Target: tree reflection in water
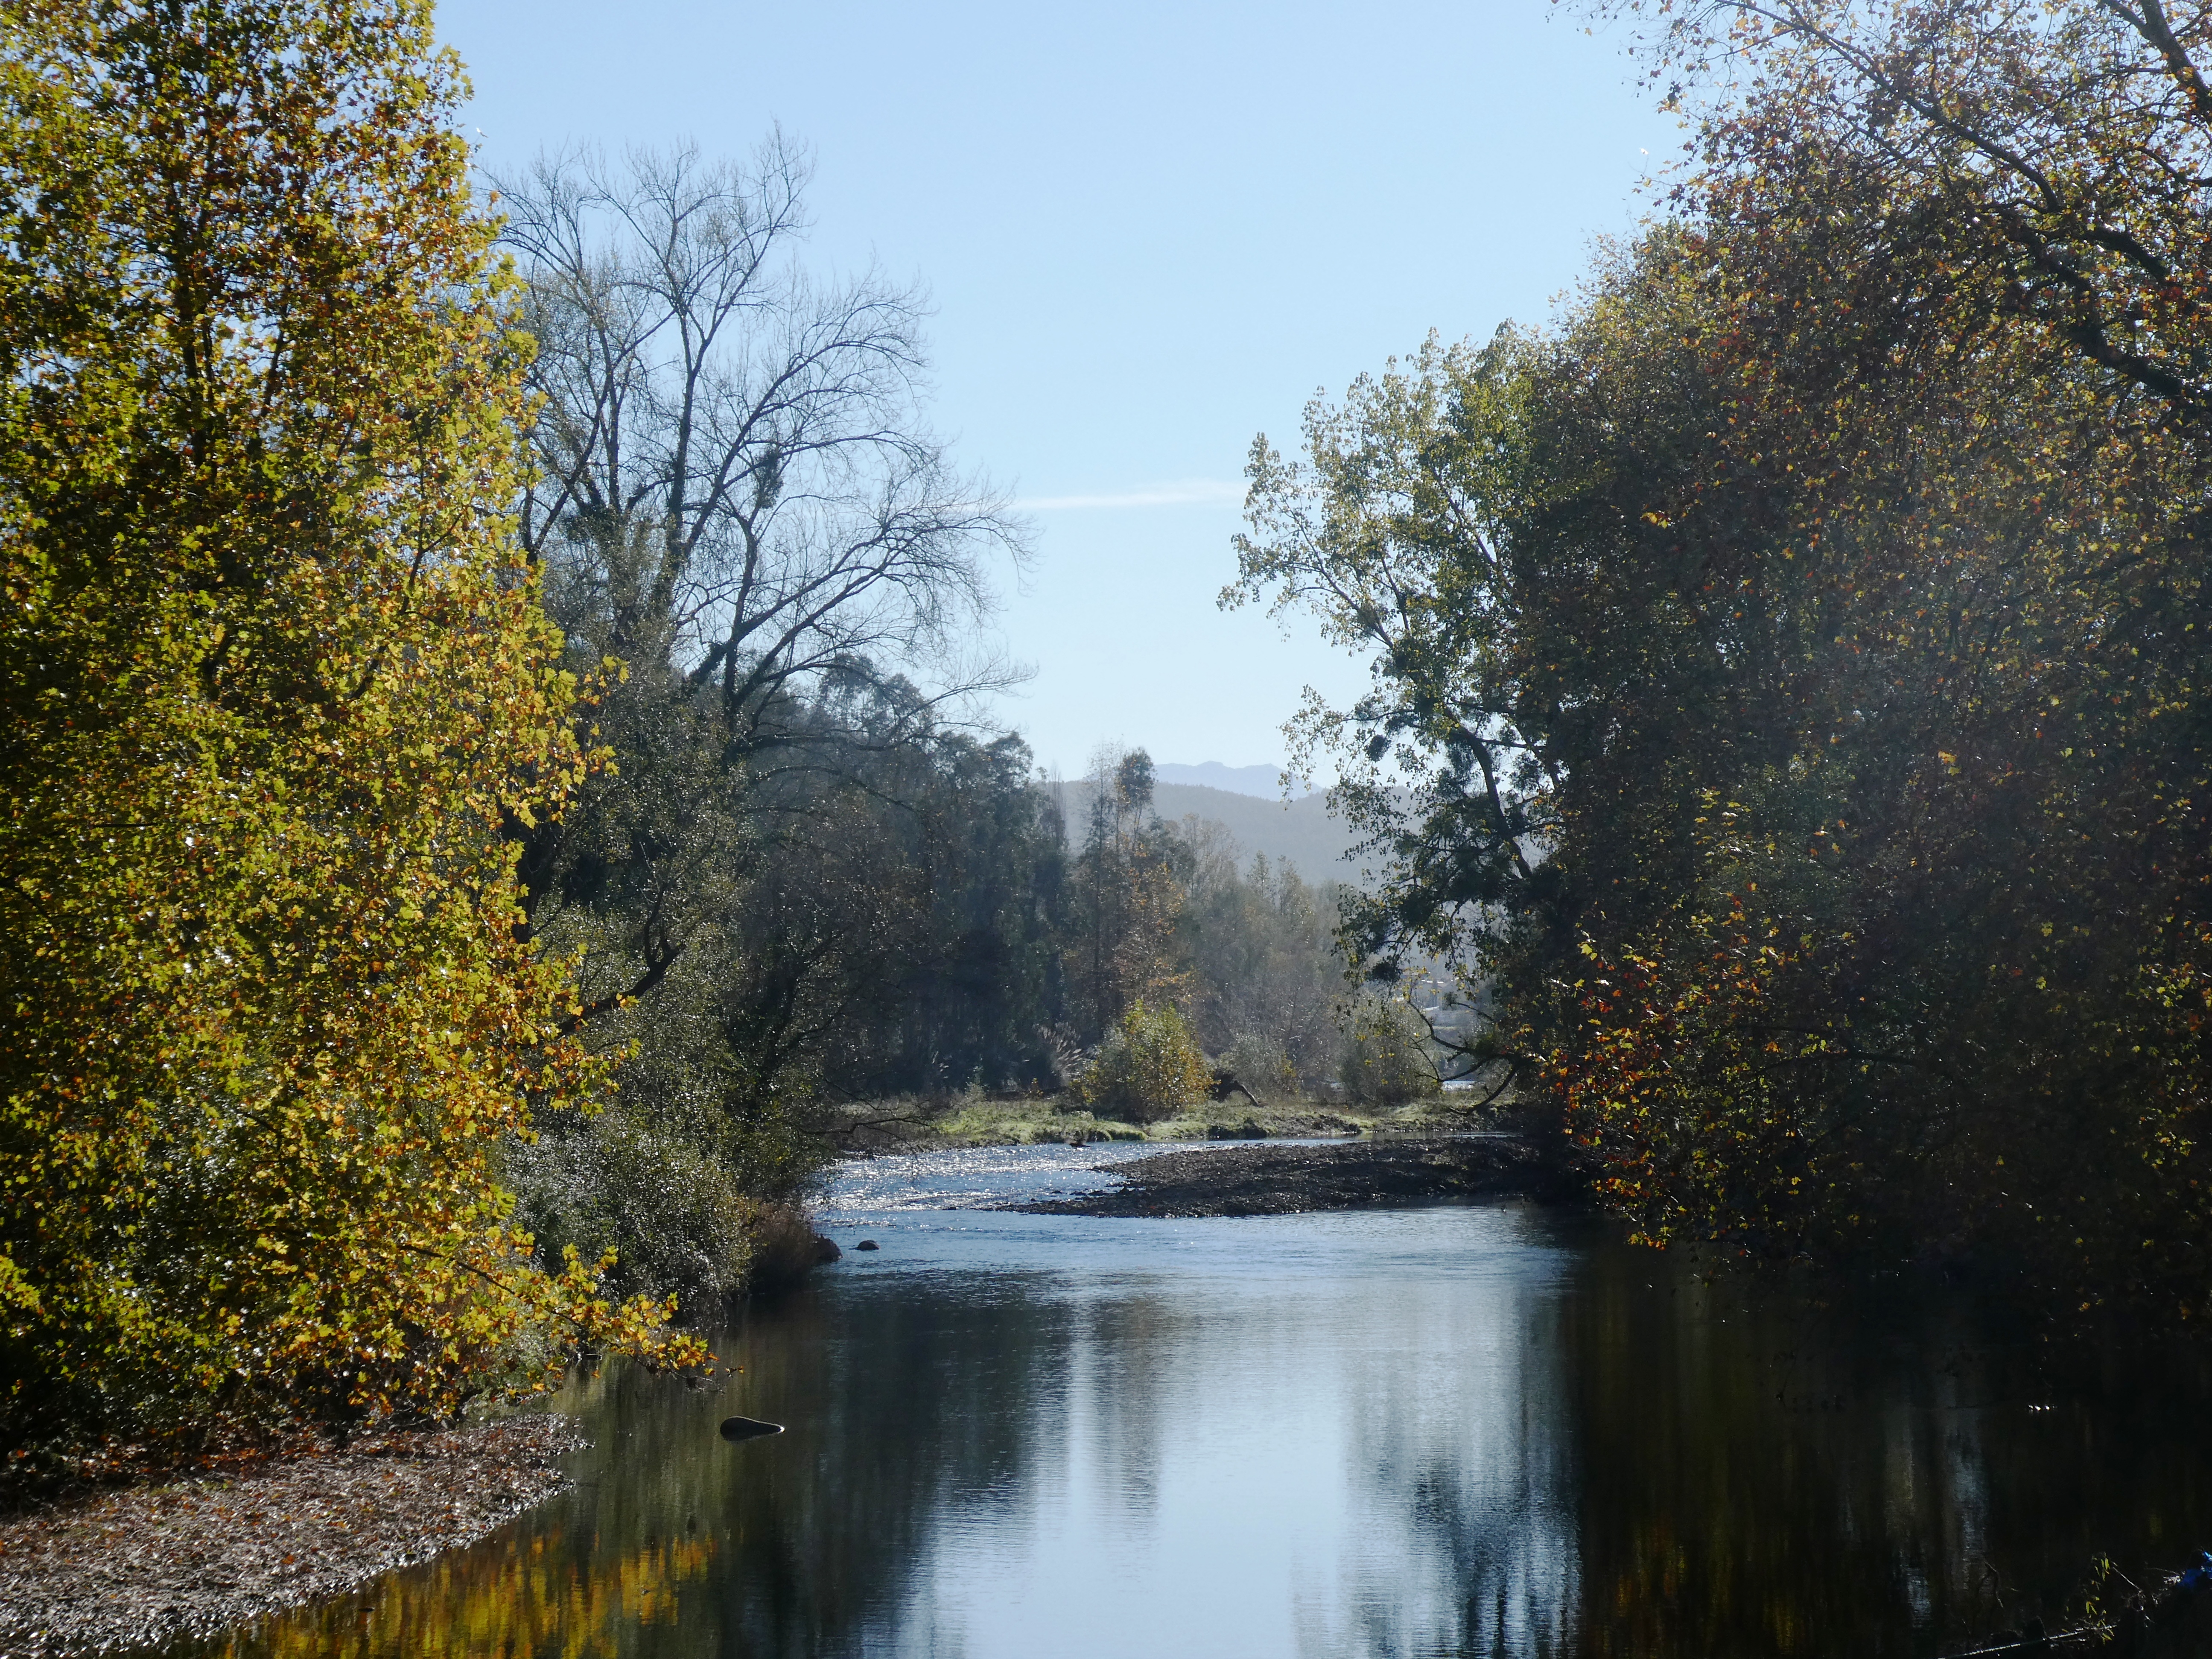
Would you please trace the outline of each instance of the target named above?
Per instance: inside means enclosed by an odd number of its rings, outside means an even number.
[[[269,1655],[273,1659],[354,1659],[405,1653],[434,1659],[503,1659],[542,1654],[613,1658],[632,1649],[631,1632],[676,1620],[680,1589],[706,1577],[716,1555],[714,1540],[651,1541],[621,1553],[617,1559],[580,1564],[541,1535],[513,1550],[468,1552],[402,1577],[384,1593],[346,1599],[309,1616],[283,1620],[218,1650]]]
[[[1916,1656],[2057,1603],[2100,1551],[2138,1577],[2212,1543],[2212,1496],[2197,1478],[2204,1436],[2188,1398],[2143,1401],[2141,1373],[2119,1372],[2113,1389],[2061,1393],[1954,1306],[1820,1307],[1799,1287],[1724,1275],[1708,1285],[1686,1261],[1620,1247],[1594,1225],[1505,1206],[1174,1224],[978,1218],[952,1241],[911,1230],[878,1267],[848,1271],[760,1311],[717,1345],[743,1370],[715,1397],[624,1373],[575,1391],[598,1444],[578,1460],[579,1488],[478,1547],[199,1651],[236,1656],[661,1656],[1121,1655]],[[785,1436],[732,1446],[714,1430],[732,1411],[787,1423]]]

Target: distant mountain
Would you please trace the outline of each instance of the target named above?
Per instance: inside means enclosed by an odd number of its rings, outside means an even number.
[[[1231,767],[1218,762],[1210,761],[1198,764],[1157,763],[1154,775],[1158,782],[1199,786],[1221,791],[1278,800],[1281,799],[1280,767],[1261,765]],[[1293,791],[1301,796],[1313,793],[1311,783],[1302,781]]]
[[[1248,862],[1254,853],[1264,853],[1272,860],[1289,860],[1308,882],[1357,880],[1359,872],[1343,857],[1355,839],[1347,825],[1328,814],[1325,795],[1315,793],[1291,804],[1200,785],[1158,781],[1153,805],[1161,817],[1173,822],[1193,816],[1220,824],[1234,837],[1240,849],[1240,862]],[[1080,844],[1086,820],[1089,787],[1079,781],[1063,784],[1062,808],[1071,844]]]

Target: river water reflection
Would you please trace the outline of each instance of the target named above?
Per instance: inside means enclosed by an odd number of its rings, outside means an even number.
[[[1709,1285],[1686,1261],[1626,1248],[1595,1221],[1509,1204],[1212,1221],[1037,1218],[944,1206],[1083,1183],[1101,1151],[1049,1148],[879,1160],[847,1171],[827,1215],[845,1260],[716,1341],[741,1372],[714,1397],[625,1372],[571,1390],[596,1443],[576,1458],[577,1489],[472,1548],[201,1650],[228,1655],[755,1656],[1923,1656],[2063,1598],[2099,1553],[2140,1571],[2182,1565],[2212,1540],[2203,1421],[2174,1391],[2126,1376],[2099,1395],[2056,1390],[1957,1309],[1821,1307],[1792,1287],[1727,1276]],[[784,1436],[729,1445],[714,1431],[732,1412],[787,1423]]]

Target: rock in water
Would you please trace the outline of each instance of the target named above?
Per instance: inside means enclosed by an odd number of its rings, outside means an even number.
[[[734,1442],[765,1436],[780,1434],[785,1431],[784,1425],[741,1416],[732,1416],[723,1420],[720,1428],[721,1437]]]
[[[871,1240],[863,1240],[856,1243],[855,1249],[859,1251],[876,1251],[879,1247],[876,1241]]]
[[[813,1242],[814,1261],[817,1263],[833,1262],[840,1259],[842,1255],[840,1248],[833,1239],[824,1235],[817,1235]]]

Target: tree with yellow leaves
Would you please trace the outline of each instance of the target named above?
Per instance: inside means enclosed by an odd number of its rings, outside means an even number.
[[[13,0],[0,64],[0,741],[9,786],[0,823],[0,959],[8,1024],[0,1045],[0,1418],[12,1450],[392,1412],[445,1414],[474,1392],[544,1374],[579,1342],[657,1351],[661,1308],[609,1309],[586,1271],[538,1272],[491,1173],[500,1140],[527,1130],[529,1104],[572,1094],[588,1065],[560,1029],[574,1002],[563,963],[534,958],[520,933],[507,827],[556,810],[583,765],[563,722],[572,696],[509,524],[525,360],[452,122],[463,83],[417,0]]]

